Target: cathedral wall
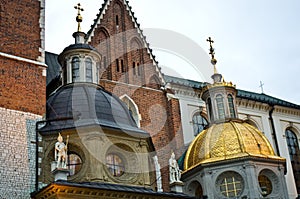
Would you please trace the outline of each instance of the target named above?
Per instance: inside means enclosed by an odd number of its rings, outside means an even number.
[[[41,6],[44,6],[44,0],[0,0],[0,44],[0,52],[6,53],[25,58],[33,60],[37,60],[42,54],[43,42],[43,38],[41,37],[44,33],[43,26],[43,18],[41,21],[40,15],[45,11],[41,11]]]
[[[32,114],[30,113],[12,110],[4,108],[0,108],[0,179],[1,177],[0,186],[0,198],[30,198],[30,193],[34,191],[35,179],[35,124],[36,120],[42,118],[38,115]]]
[[[38,114],[43,115],[45,111],[45,105],[46,101],[45,97],[46,89],[46,78],[43,74],[44,68],[35,64],[30,63],[4,57],[0,57],[0,107]]]

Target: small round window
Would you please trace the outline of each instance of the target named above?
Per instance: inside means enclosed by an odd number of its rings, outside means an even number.
[[[273,188],[272,187],[272,183],[270,179],[265,175],[259,175],[258,177],[259,185],[261,189],[262,194],[264,197],[270,194],[271,194]]]
[[[78,173],[80,170],[82,166],[82,162],[81,157],[74,153],[72,153],[68,155],[68,163],[67,165],[70,172],[69,175],[72,176]]]
[[[108,154],[106,157],[106,165],[109,171],[113,176],[118,177],[123,175],[125,170],[124,162],[123,161],[121,157],[116,154]]]
[[[243,179],[241,175],[235,172],[230,171],[222,174],[217,178],[217,186],[219,187],[218,189],[220,190],[221,194],[228,198],[235,198],[241,195],[244,185]]]

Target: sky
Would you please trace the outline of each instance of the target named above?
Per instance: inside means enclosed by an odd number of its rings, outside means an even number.
[[[260,82],[264,83],[263,90],[265,94],[295,103],[300,104],[300,27],[298,23],[300,16],[300,1],[294,0],[213,0],[206,1],[201,0],[128,0],[130,5],[149,43],[157,60],[162,68],[162,72],[198,81],[210,81],[208,76],[203,71],[212,71],[208,61],[209,45],[206,39],[210,36],[214,41],[215,55],[218,61],[217,66],[219,73],[223,74],[226,81],[232,81],[240,89],[261,93]],[[84,9],[82,13],[83,18],[82,31],[87,32],[92,24],[104,0],[46,0],[46,50],[58,54],[68,45],[74,43],[72,33],[76,31],[77,27],[75,19],[77,13],[74,7],[79,1]],[[202,61],[195,61],[190,54],[197,56],[198,51]],[[169,40],[173,45],[166,48],[164,43]],[[160,40],[156,40],[158,36],[152,35],[160,35]],[[207,57],[202,60],[203,54]],[[161,35],[169,35],[165,37]]]

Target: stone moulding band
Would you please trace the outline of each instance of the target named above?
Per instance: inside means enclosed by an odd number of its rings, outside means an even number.
[[[13,55],[1,52],[0,51],[0,56],[6,57],[7,58],[16,60],[25,62],[41,66],[46,68],[48,67],[45,63],[37,61],[36,61],[29,59]]]

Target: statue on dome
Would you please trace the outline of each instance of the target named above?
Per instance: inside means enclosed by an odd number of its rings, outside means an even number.
[[[174,152],[172,152],[171,157],[169,160],[169,168],[170,180],[170,184],[174,182],[182,182],[180,181],[181,175],[181,171],[177,162],[175,158],[175,156]]]
[[[58,140],[55,144],[55,154],[56,168],[61,168],[66,169],[67,167],[67,148],[69,136],[67,136],[67,140],[66,145],[63,141],[63,138],[59,132],[59,135],[57,139]]]

